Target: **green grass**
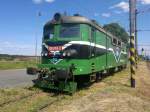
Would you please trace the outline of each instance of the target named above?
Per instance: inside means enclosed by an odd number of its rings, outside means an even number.
[[[10,88],[0,89],[0,105],[6,102],[7,102],[17,99],[21,97],[26,96],[28,95],[36,92],[39,91],[37,88],[32,88],[34,87],[30,88],[17,88],[13,89],[15,88]]]
[[[10,104],[3,106],[5,107],[0,107],[0,112],[36,112],[40,107],[57,98],[61,100],[48,107],[43,110],[46,112],[55,112],[59,111],[70,112],[81,112],[79,111],[85,112],[97,111],[112,112],[150,112],[150,83],[149,70],[148,70],[145,62],[143,62],[139,64],[139,69],[137,70],[136,79],[136,88],[131,88],[130,85],[130,72],[129,68],[124,70],[120,72],[115,73],[115,74],[105,78],[101,81],[99,83],[95,83],[89,87],[87,88],[82,89],[76,92],[73,96],[65,95],[64,94],[64,99],[60,99],[60,98],[56,96],[54,97],[50,96],[50,92],[42,92],[39,94]],[[38,90],[39,92],[39,89],[29,88],[20,89],[22,88],[16,88],[14,89],[0,89],[0,103],[11,100],[12,99],[16,99],[21,96],[34,92]],[[83,111],[81,110],[85,108],[85,110]]]
[[[14,69],[20,69],[28,67],[32,67],[36,65],[36,63],[33,59],[33,61],[0,61],[0,70]]]

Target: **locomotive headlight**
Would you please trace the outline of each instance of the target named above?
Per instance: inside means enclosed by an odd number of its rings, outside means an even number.
[[[66,52],[64,52],[63,54],[64,58],[66,56]]]
[[[63,54],[64,58],[66,55],[67,57],[76,56],[77,55],[77,51],[74,49],[69,49],[71,50],[66,50]]]
[[[48,53],[45,53],[45,56],[48,56]]]
[[[54,16],[54,18],[56,21],[60,21],[61,19],[61,14],[60,13],[56,13]]]
[[[70,51],[69,53],[68,51],[67,56],[70,57],[71,55]]]
[[[63,55],[65,58],[66,56],[69,57],[71,56],[71,53],[69,52],[64,52]]]

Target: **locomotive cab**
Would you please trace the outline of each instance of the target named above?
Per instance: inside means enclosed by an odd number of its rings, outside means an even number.
[[[57,66],[61,65],[60,66],[65,64],[66,65],[69,67],[73,65],[77,65],[77,61],[81,61],[89,58],[91,54],[91,50],[90,52],[91,47],[88,45],[86,44],[89,44],[89,36],[90,36],[89,32],[86,31],[91,30],[90,29],[89,25],[88,25],[83,22],[87,19],[86,18],[78,16],[66,16],[62,17],[59,15],[58,17],[58,14],[55,14],[54,18],[44,26],[43,38],[42,47],[42,54],[41,52],[42,60],[42,64],[51,64],[53,67],[57,65]],[[79,22],[78,20],[80,19],[81,21]],[[59,16],[59,20],[58,18]]]
[[[75,41],[79,41],[81,40],[80,35],[80,24],[74,24],[66,23],[68,24],[51,25],[45,27],[44,30],[43,41],[42,52],[42,56],[47,56],[51,58],[51,56],[52,58],[55,54],[57,58],[63,58],[63,57],[67,58],[72,57],[72,58],[77,56],[78,54],[78,48],[76,48],[70,44],[68,43],[73,40]],[[56,51],[61,51],[59,52],[54,52]]]

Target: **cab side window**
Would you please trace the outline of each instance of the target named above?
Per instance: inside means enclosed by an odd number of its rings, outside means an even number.
[[[95,37],[96,29],[92,27],[91,30],[91,42],[95,42]]]
[[[118,46],[121,47],[122,45],[121,46],[121,41],[118,41]]]
[[[115,38],[113,38],[113,44],[116,45],[117,45],[117,39]]]

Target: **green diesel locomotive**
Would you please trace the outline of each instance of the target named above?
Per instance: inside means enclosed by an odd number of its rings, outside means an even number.
[[[38,78],[35,82],[35,85],[39,87],[53,89],[66,91],[70,93],[74,93],[77,88],[77,84],[81,83],[88,82],[95,80],[98,80],[103,72],[117,69],[121,69],[126,67],[128,59],[127,50],[127,43],[120,38],[114,36],[107,32],[93,20],[90,20],[82,16],[78,15],[70,16],[66,16],[56,13],[53,19],[45,24],[44,29],[42,44],[41,63],[37,67]],[[31,69],[26,70],[30,75]]]

